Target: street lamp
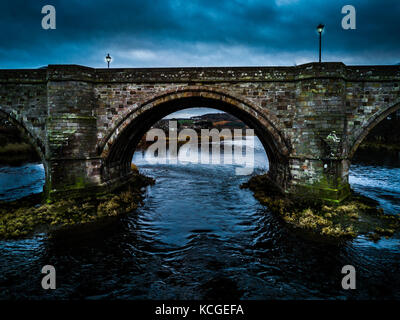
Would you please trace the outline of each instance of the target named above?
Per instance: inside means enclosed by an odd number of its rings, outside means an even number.
[[[108,53],[105,59],[106,59],[106,61],[109,69],[109,67],[110,63],[112,59],[110,55],[108,54],[110,53]]]
[[[319,24],[317,27],[317,31],[319,34],[319,63],[321,63],[321,49],[322,37],[322,33],[324,29],[324,25],[323,24]]]

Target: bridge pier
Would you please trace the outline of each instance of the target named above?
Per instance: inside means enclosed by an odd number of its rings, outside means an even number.
[[[81,159],[51,159],[47,161],[45,192],[48,199],[56,199],[68,196],[66,197],[84,196],[103,191],[105,185],[102,183],[101,170],[102,159]]]
[[[350,160],[326,159],[322,160],[318,159],[308,159],[290,158],[286,161],[282,160],[278,163],[270,163],[268,175],[271,182],[284,194],[294,199],[321,201],[332,203],[339,203],[350,195],[351,191],[348,181],[349,168],[350,164]]]
[[[315,159],[299,159],[295,158],[290,160],[290,166],[291,180],[286,192],[295,197],[310,199],[321,200],[336,203],[340,202],[350,195],[350,186],[348,182],[348,178],[350,162],[349,160],[327,159],[323,160]]]
[[[104,159],[97,157],[85,159],[53,159],[46,162],[46,175],[45,192],[48,200],[54,200],[69,197],[83,197],[103,194],[114,190],[127,184],[130,180],[133,174],[130,162],[122,166],[108,167],[105,163]]]

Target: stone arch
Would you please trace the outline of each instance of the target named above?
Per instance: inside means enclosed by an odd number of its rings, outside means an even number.
[[[348,157],[352,159],[359,146],[362,142],[375,126],[379,124],[383,120],[391,114],[395,112],[400,109],[400,99],[397,101],[388,108],[384,108],[379,112],[369,119],[367,123],[360,128],[360,129],[356,131],[355,136],[356,138],[352,141],[354,141],[351,146]]]
[[[16,127],[28,141],[32,145],[39,156],[44,167],[45,177],[45,182],[43,188],[43,190],[45,193],[48,185],[48,176],[49,178],[48,165],[45,156],[45,147],[43,142],[30,131],[24,123],[16,118],[12,113],[8,113],[0,109],[0,117],[5,119],[12,123],[12,125]]]
[[[282,166],[286,167],[291,148],[290,144],[284,137],[278,126],[279,120],[267,110],[263,109],[244,99],[236,97],[229,93],[209,87],[197,86],[176,88],[155,96],[137,107],[125,116],[113,129],[98,146],[98,153],[103,159],[103,179],[107,181],[126,175],[130,170],[130,164],[136,145],[144,134],[149,130],[152,125],[165,116],[176,111],[192,107],[207,107],[222,110],[235,116],[254,129],[265,149],[269,159],[271,171],[276,175],[281,176]]]
[[[8,113],[2,110],[0,110],[0,118],[4,118],[10,122],[18,129],[34,148],[40,157],[44,165],[46,165],[45,160],[45,147],[42,141],[38,138],[36,138],[34,134],[25,126],[23,122],[18,120],[12,113]]]

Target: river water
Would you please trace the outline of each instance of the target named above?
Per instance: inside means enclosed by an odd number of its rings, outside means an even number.
[[[44,234],[22,240],[0,241],[0,299],[236,299],[400,299],[400,238],[398,233],[394,238],[373,243],[362,237],[343,245],[322,244],[303,239],[289,230],[272,214],[255,200],[250,191],[238,187],[250,177],[235,174],[238,165],[189,163],[165,164],[150,163],[143,152],[137,151],[132,159],[143,174],[156,178],[156,185],[148,187],[143,206],[104,229],[67,242],[48,238]],[[383,159],[370,159],[352,164],[350,181],[354,190],[377,200],[388,214],[398,214],[400,207],[400,161],[395,156],[390,162],[387,157]],[[28,164],[20,167],[0,167],[0,199],[14,199],[41,190],[44,179],[43,165]],[[48,291],[41,289],[41,267],[47,264],[54,265],[57,271],[57,289]],[[341,267],[351,264],[357,270],[357,290],[343,290],[341,286]],[[267,157],[260,143],[257,139],[254,148],[255,173],[265,172],[268,167]]]

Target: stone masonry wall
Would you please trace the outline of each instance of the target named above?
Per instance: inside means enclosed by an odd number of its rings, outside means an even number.
[[[272,137],[282,140],[275,146],[283,146],[288,150],[282,151],[288,170],[283,176],[286,181],[275,181],[291,193],[317,194],[321,197],[340,199],[348,192],[348,172],[350,160],[358,145],[369,131],[389,113],[400,107],[400,66],[346,66],[341,63],[313,63],[294,67],[200,68],[112,69],[95,69],[72,65],[51,65],[43,69],[31,70],[0,70],[0,114],[13,119],[24,127],[45,156],[48,190],[77,190],[109,183],[104,175],[104,167],[107,162],[107,152],[118,140],[131,126],[126,126],[143,110],[152,110],[154,101],[173,100],[178,92],[193,90],[211,96],[216,95],[216,109],[221,98],[226,102],[234,101],[240,110],[260,120]]]
[[[0,116],[7,118],[20,126],[20,129],[26,131],[25,133],[38,150],[41,155],[44,156],[45,150],[47,107],[47,91],[45,78],[46,76],[46,70],[0,70]]]

